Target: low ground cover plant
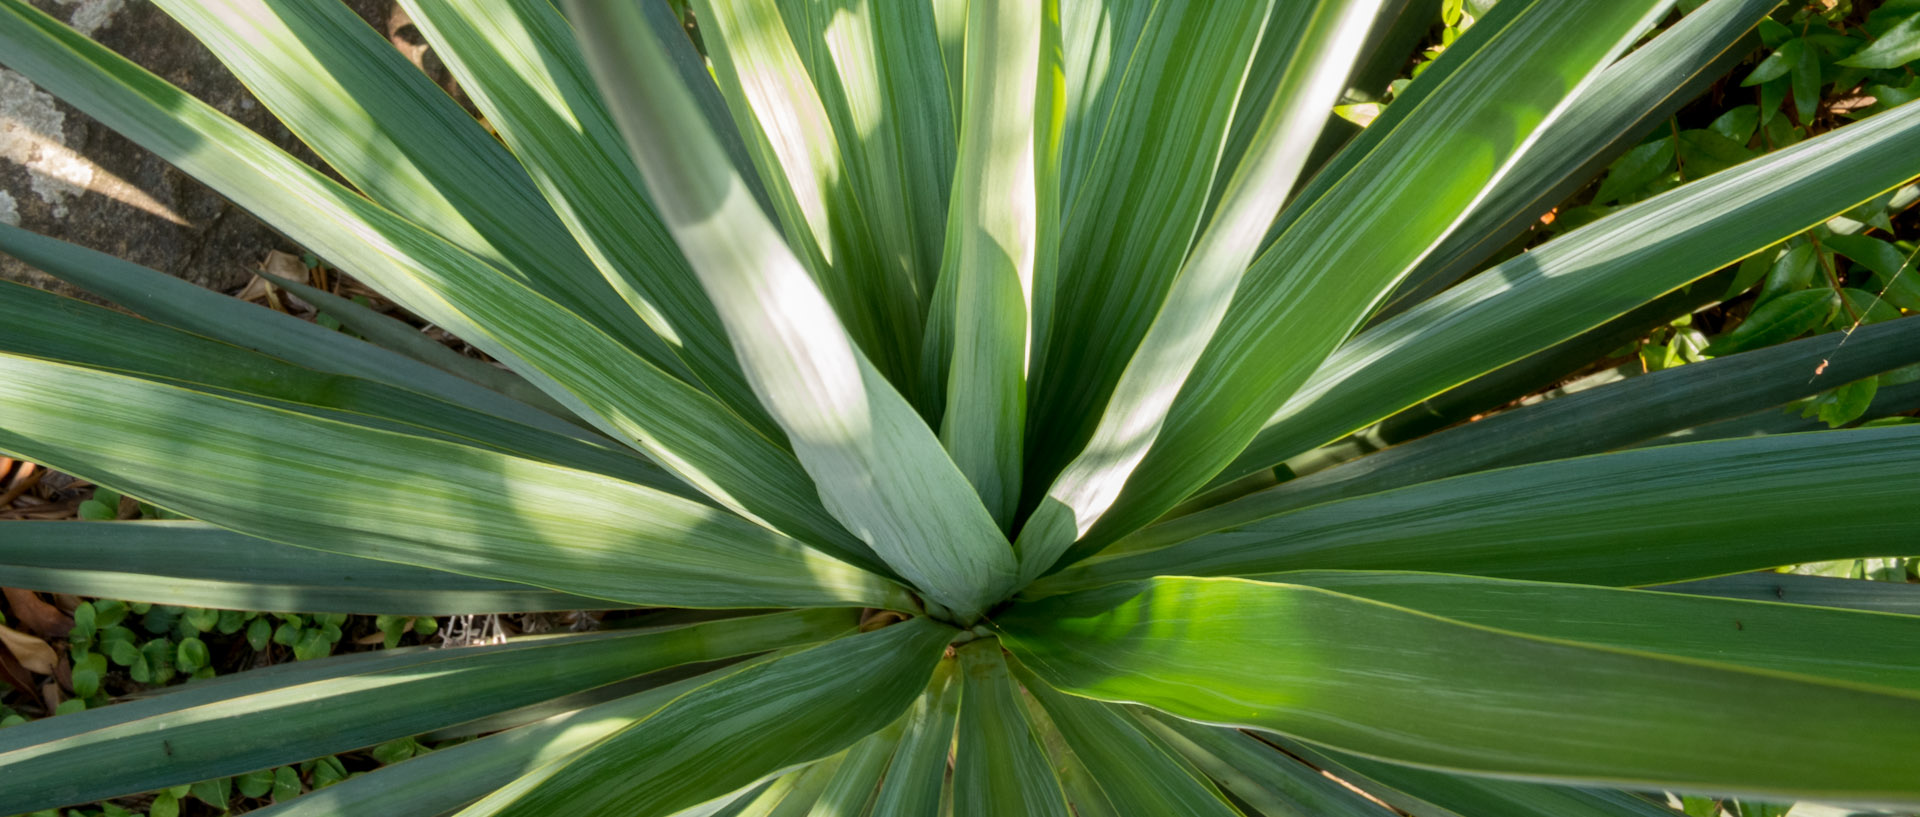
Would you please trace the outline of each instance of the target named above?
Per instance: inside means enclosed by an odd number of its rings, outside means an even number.
[[[264,808],[278,815],[912,815],[1669,814],[1662,791],[1752,816],[1798,799],[1887,808],[1920,805],[1920,658],[1898,648],[1920,632],[1906,585],[1750,573],[1786,564],[1911,555],[1920,525],[1920,431],[1907,422],[1920,329],[1896,295],[1920,281],[1911,252],[1871,235],[1920,171],[1920,106],[1899,104],[1706,174],[1622,183],[1658,125],[1792,14],[1761,0],[1655,1],[1448,3],[1452,34],[1357,134],[1328,120],[1353,83],[1406,65],[1409,4],[1396,2],[932,2],[405,0],[402,4],[485,118],[478,122],[341,4],[303,0],[159,0],[339,175],[327,175],[19,0],[0,0],[0,61],[204,181],[325,261],[502,364],[478,364],[325,290],[288,284],[349,333],[260,309],[96,253],[0,224],[0,249],[126,310],[0,285],[0,452],[70,472],[182,519],[0,523],[0,585],[207,608],[417,616],[646,607],[622,627],[455,649],[406,647],[287,663],[0,730],[0,814],[180,788],[428,734],[471,738]],[[1752,325],[1773,302],[1822,296],[1817,319],[1686,346],[1683,317],[1761,285]],[[1654,371],[1427,433],[1509,403],[1664,325]],[[1543,214],[1611,167],[1588,212],[1536,245]],[[1835,431],[1778,434],[1779,406],[1825,396]],[[1759,279],[1797,276],[1815,242],[1848,259],[1826,290]],[[1893,52],[1900,25],[1866,29],[1862,51]],[[1906,65],[1861,65],[1861,81],[1896,87]],[[1765,132],[1755,119],[1706,129],[1733,144]]]

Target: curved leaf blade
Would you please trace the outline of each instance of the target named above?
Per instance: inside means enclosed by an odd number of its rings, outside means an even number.
[[[1224,504],[1149,527],[1116,543],[1109,553],[1149,549],[1307,506],[1493,468],[1599,453],[1691,428],[1760,411],[1920,360],[1920,319],[1911,318],[1860,327],[1850,334],[1836,332],[1773,347],[1655,372],[1507,411],[1289,481]]]
[[[925,690],[905,715],[906,729],[890,763],[872,810],[873,815],[901,815],[905,817],[936,817],[940,813],[956,728],[961,690],[957,660],[948,659],[938,663]]]
[[[0,586],[151,603],[227,609],[426,616],[593,609],[606,605],[605,601],[419,567],[288,546],[196,522],[19,522],[10,522],[0,538]]]
[[[1426,573],[1368,571],[1302,571],[1264,575],[1261,580],[1316,587],[1485,627],[1561,640],[1731,664],[1920,693],[1920,658],[1886,646],[1920,638],[1920,618],[1795,605],[1557,583],[1531,582]]]
[[[187,515],[270,540],[557,589],[631,603],[714,607],[897,605],[907,601],[898,586],[714,508],[611,478],[433,439],[365,428],[109,373],[0,353],[0,376],[16,385],[0,393],[0,450],[80,475]],[[85,416],[66,410],[73,404],[93,407]]]
[[[99,799],[244,772],[374,744],[601,685],[674,665],[826,639],[852,626],[849,610],[789,612],[673,628],[525,639],[498,646],[445,650],[412,648],[304,662],[234,676],[139,701],[29,723],[0,733],[0,769],[10,782],[0,793],[0,809],[16,812]],[[111,764],[112,775],[98,774],[99,763]]]
[[[1090,775],[1109,803],[1129,813],[1188,815],[1192,817],[1242,817],[1239,810],[1227,802],[1211,781],[1137,723],[1123,708],[1103,702],[1064,694],[1035,677],[1040,667],[1019,667],[1018,675]]]
[[[1188,719],[1261,728],[1366,756],[1466,773],[1578,785],[1604,785],[1726,794],[1897,804],[1920,802],[1920,788],[1906,759],[1920,749],[1920,734],[1908,727],[1920,717],[1920,694],[1497,631],[1317,588],[1234,579],[1161,578],[1046,601],[1002,615],[997,622],[1014,653],[1047,683],[1077,695],[1141,703]]]
[[[683,376],[688,370],[656,332],[625,307],[554,214],[523,166],[438,86],[344,4],[277,0],[159,0],[159,5],[221,59],[273,113],[353,185],[375,201],[567,307],[667,371]]]
[[[1191,372],[1231,302],[1240,277],[1304,167],[1319,131],[1318,114],[1335,101],[1379,7],[1378,0],[1332,0],[1283,12],[1298,17],[1298,42],[1240,165],[1233,172],[1213,216],[1192,247],[1122,371],[1084,449],[1057,476],[1017,541],[1023,578],[1030,579],[1044,572],[1117,496],[1136,465],[1146,456],[1178,393],[1169,384],[1181,382]],[[1102,278],[1101,292],[1125,291]],[[1071,376],[1077,380],[1090,374],[1082,371]],[[1081,382],[1081,395],[1093,391]]]
[[[1464,206],[1481,199],[1545,125],[1668,5],[1662,0],[1635,0],[1566,8],[1553,3],[1533,3],[1413,110],[1404,127],[1391,133],[1300,215],[1243,275],[1223,317],[1166,412],[1166,419],[1134,474],[1089,538],[1093,548],[1147,524],[1210,480],[1244,448],[1272,414],[1342,342],[1377,300],[1460,221]],[[1382,240],[1358,240],[1382,213],[1407,214]],[[1459,160],[1464,144],[1473,159]]]
[[[950,367],[940,431],[942,441],[1002,530],[1011,526],[1020,494],[1027,401],[1027,375],[1036,306],[1049,299],[1037,289],[1051,286],[1058,246],[1057,220],[1043,211],[1055,208],[1058,137],[1049,106],[1058,69],[1044,44],[1057,37],[1058,3],[1029,0],[1018,3],[970,3],[958,158],[941,277],[952,277],[954,297]]]
[[[0,0],[0,39],[11,67],[280,228],[292,238],[412,311],[487,351],[608,435],[643,450],[658,463],[736,512],[840,552],[858,553],[864,546],[822,509],[808,477],[792,455],[703,392],[660,369],[577,314],[498,269],[336,183],[223,114],[18,0]]]
[[[533,178],[533,182],[608,283],[666,342],[699,380],[736,411],[770,433],[776,428],[752,395],[714,310],[653,206],[573,38],[573,29],[552,4],[535,0],[407,0],[402,5]],[[677,25],[670,35],[685,39]]]
[[[646,719],[633,722],[568,759],[532,771],[467,810],[461,817],[547,815],[559,811],[584,817],[668,813],[705,802],[783,770],[840,752],[900,716],[924,687],[954,629],[925,618],[918,618],[871,633],[849,637],[754,665],[691,692]]]
[[[1920,505],[1910,501],[1920,484],[1912,459],[1920,450],[1920,427],[1888,427],[1654,447],[1476,473],[1314,506],[1206,535],[1163,549],[1093,561],[1035,584],[1028,592],[1037,595],[1156,575],[1241,575],[1311,569],[1411,570],[1622,586],[1669,582],[1824,559],[1903,554],[1912,548],[1912,532],[1920,523]],[[1736,508],[1738,514],[1702,513],[1702,509]]]
[[[1213,484],[1243,476],[1381,419],[1434,394],[1557,343],[1816,224],[1920,174],[1920,105],[1907,105],[1782,150],[1635,205],[1491,269],[1353,338],[1325,361]]]
[[[345,780],[287,801],[250,812],[265,817],[356,817],[371,813],[395,815],[438,815],[453,812],[481,798],[521,770],[554,762],[570,755],[619,728],[624,723],[650,714],[686,692],[714,681],[738,668],[726,668],[577,710],[422,755]]]

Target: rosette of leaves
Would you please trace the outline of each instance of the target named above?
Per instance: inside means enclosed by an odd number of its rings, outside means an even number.
[[[1497,408],[1720,296],[1719,271],[1920,176],[1920,106],[1904,105],[1648,198],[1506,261],[1486,261],[1737,60],[1770,0],[1710,0],[1643,44],[1672,2],[1502,0],[1457,39],[1367,128],[1334,152],[1315,147],[1349,78],[1404,64],[1409,49],[1383,45],[1405,5],[1385,0],[1178,2],[693,0],[699,44],[668,3],[411,0],[402,3],[486,118],[478,123],[340,4],[307,0],[159,0],[339,175],[315,171],[192,97],[16,0],[0,0],[0,60],[226,194],[326,261],[504,364],[476,368],[368,319],[352,338],[9,227],[0,247],[139,316],[9,286],[0,300],[0,451],[69,471],[195,521],[19,523],[0,530],[1,584],[203,607],[422,615],[647,607],[645,626],[456,649],[401,648],[283,665],[0,731],[0,813],[161,789],[428,733],[482,735],[273,806],[275,814],[491,815],[854,814],[1320,814],[1665,814],[1658,792],[1767,801],[1920,804],[1920,673],[1912,599],[1897,585],[1803,577],[1711,578],[1818,560],[1906,554],[1920,525],[1920,430],[1901,425],[1808,434],[1689,434],[1916,361],[1920,321],[1905,317],[1639,376],[1434,433],[1417,422]]]

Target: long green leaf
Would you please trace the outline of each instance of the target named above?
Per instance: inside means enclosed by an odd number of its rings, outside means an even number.
[[[839,141],[828,106],[808,66],[807,54],[817,46],[810,41],[795,42],[783,16],[779,0],[698,0],[694,3],[716,79],[772,197],[784,240],[782,248],[811,279],[849,337],[887,379],[904,389],[914,384],[910,368],[919,359],[922,306],[915,289],[916,277],[884,254],[870,230],[853,173],[855,151]],[[630,141],[639,133],[626,118],[633,101],[621,94],[631,89],[609,83],[598,29],[613,11],[568,4],[589,59]],[[634,158],[649,178],[649,188],[672,228],[676,219],[643,155]],[[622,50],[653,50],[657,43],[623,35]],[[667,120],[690,135],[707,130],[704,121]],[[698,252],[676,231],[697,272],[703,272]],[[713,153],[712,136],[701,133],[699,144],[682,147]],[[641,32],[637,14],[623,31]],[[714,299],[732,332],[725,305]]]
[[[965,87],[952,206],[948,209],[947,252],[940,275],[952,277],[955,297],[949,378],[940,434],[945,446],[1002,529],[1010,526],[1019,499],[1027,399],[1026,378],[1032,331],[1031,310],[1044,300],[1037,288],[1051,287],[1059,237],[1045,210],[1056,210],[1058,135],[1049,102],[1056,96],[1057,54],[1044,48],[1049,27],[1058,25],[1057,0],[1026,0],[1016,3],[970,3],[969,9]]]
[[[1025,710],[996,640],[984,639],[965,644],[958,650],[963,680],[954,776],[954,817],[1068,817],[1068,805],[1046,757],[1028,726]]]
[[[1062,201],[1072,202],[1094,160],[1099,143],[1107,129],[1122,81],[1155,2],[1069,2],[1061,4],[1064,99],[1061,180]],[[954,4],[967,7],[956,0],[935,0]]]
[[[806,817],[859,817],[867,812],[911,717],[910,713],[868,736],[846,752],[846,756]]]
[[[1771,601],[1920,616],[1920,587],[1909,583],[1872,581],[1793,574],[1762,572],[1732,575],[1675,584],[1655,585],[1644,589],[1759,601]]]
[[[1019,674],[1027,689],[1044,708],[1052,724],[1059,729],[1075,756],[1082,761],[1109,802],[1127,814],[1176,814],[1188,817],[1241,817],[1241,812],[1227,802],[1212,782],[1145,729],[1120,707],[1095,700],[1065,695],[1033,677],[1040,667]]]
[[[955,182],[956,114],[961,100],[950,99],[938,10],[933,2],[877,2],[873,0],[837,0],[828,4],[809,0],[776,0],[781,18],[829,120],[842,163],[840,184],[848,186],[872,237],[878,262],[889,276],[902,276],[924,307],[940,272],[950,186]]]
[[[308,413],[353,424],[437,438],[599,473],[702,502],[705,497],[632,451],[539,430],[389,384],[296,367],[276,358],[21,285],[0,282],[0,322],[9,328],[0,338],[0,351],[118,372],[170,384],[190,384],[231,397]]]
[[[1228,479],[1265,467],[1377,420],[1440,391],[1573,336],[1920,175],[1920,105],[1908,105],[1777,152],[1640,203],[1489,270],[1352,339],[1321,366],[1219,478]]]
[[[1382,307],[1381,315],[1395,314],[1452,284],[1536,223],[1540,217],[1589,182],[1653,128],[1723,75],[1758,44],[1758,38],[1744,36],[1779,3],[1775,0],[1715,0],[1695,10],[1604,71],[1594,85],[1575,98],[1566,112],[1544,130],[1539,139],[1450,236],[1412,271]]]
[[[175,277],[101,253],[0,223],[0,251],[146,318],[165,325],[251,349],[319,371],[350,375],[428,393],[444,400],[543,429],[572,436],[587,436],[591,432],[523,402],[526,398],[551,399],[522,381],[510,389],[497,389],[504,381],[486,386],[300,319],[206,290]],[[522,387],[529,393],[513,398],[503,396]],[[505,382],[519,380],[503,370]]]
[[[498,646],[447,650],[417,648],[301,663],[235,676],[221,684],[202,684],[143,700],[31,723],[0,733],[0,770],[9,782],[0,792],[0,809],[11,813],[123,795],[288,763],[402,737],[674,665],[822,640],[844,631],[853,624],[848,611],[821,610],[778,614],[673,628],[525,639]],[[98,763],[107,763],[114,773],[100,775]]]
[[[633,719],[647,716],[685,693],[739,669],[727,668],[547,718],[538,722],[424,754],[395,765],[383,767],[250,813],[266,817],[360,817],[367,814],[400,815],[442,815],[475,802],[524,768],[548,764],[576,752]]]
[[[405,9],[531,175],[531,179],[615,291],[660,334],[699,379],[735,410],[765,429],[773,429],[740,372],[717,316],[649,200],[611,117],[595,89],[569,24],[550,3],[533,0],[406,0]]]
[[[567,760],[533,770],[464,812],[462,817],[572,814],[584,817],[667,813],[704,802],[782,770],[839,752],[900,716],[924,687],[954,630],[929,619],[918,618],[871,633],[842,639],[750,667],[686,695],[650,717],[629,724]]]
[[[295,0],[160,0],[159,5],[246,83],[252,93],[348,181],[377,202],[568,307],[663,369],[684,376],[688,370],[661,338],[670,327],[650,328],[618,299],[543,198],[524,167],[449,96],[344,4]]]
[[[1031,694],[1023,697],[1027,709],[1028,721],[1047,753],[1055,773],[1076,817],[1120,817],[1121,813],[1101,788],[1091,772],[1070,745],[1039,700]]]
[[[895,570],[966,623],[1012,589],[1013,551],[972,488],[919,415],[857,348],[819,288],[748,195],[738,174],[725,164],[684,89],[649,79],[663,70],[664,54],[647,38],[621,35],[639,29],[637,8],[579,2],[571,5],[597,73],[656,201],[721,314],[755,391],[787,432],[829,510]]]
[[[1150,710],[1136,711],[1140,723],[1215,779],[1224,788],[1270,817],[1384,817],[1382,806],[1363,797],[1312,768],[1237,730],[1188,722]]]
[[[1790,408],[1779,408],[1683,430],[1646,442],[1641,445],[1661,445],[1675,443],[1828,430],[1831,426],[1816,417],[1802,417],[1799,412]],[[1920,409],[1920,381],[1891,386],[1881,385],[1860,420],[1867,421],[1886,418]]]
[[[1269,817],[1293,817],[1297,815],[1339,815],[1343,817],[1382,817],[1383,807],[1350,790],[1313,769],[1236,730],[1200,725],[1164,716],[1144,708],[1136,714],[1144,725],[1208,774],[1255,813]]]
[[[474,578],[458,574],[277,544],[196,522],[13,522],[0,535],[0,586],[151,603],[228,609],[431,616],[481,613],[593,609],[607,602],[512,583]]]
[[[957,660],[947,658],[937,666],[925,690],[907,712],[906,729],[890,763],[871,812],[876,817],[939,817],[957,721],[961,690]]]
[[[323,313],[339,322],[341,327],[359,335],[368,342],[556,414],[565,415],[568,411],[556,401],[511,372],[489,363],[460,353],[404,322],[362,304],[303,282],[275,276],[270,280],[274,286],[291,292],[312,305],[318,313]]]
[[[1047,683],[1077,695],[1141,703],[1188,719],[1261,728],[1367,756],[1477,774],[1580,785],[1611,785],[1711,793],[1898,804],[1920,803],[1920,789],[1907,758],[1920,749],[1920,694],[1530,636],[1477,626],[1317,588],[1234,579],[1161,578],[1023,606],[996,619],[1011,650]]]
[[[1379,761],[1302,744],[1275,735],[1273,739],[1286,749],[1415,817],[1534,817],[1548,814],[1560,817],[1681,817],[1677,812],[1630,793],[1610,790],[1569,787],[1464,776]]]
[[[778,777],[744,803],[738,803],[723,810],[738,817],[805,817],[817,802],[844,761],[844,752],[807,765]],[[674,817],[701,815],[705,810],[713,807],[717,801],[711,802],[674,813]]]
[[[1835,333],[1647,374],[1498,414],[1251,494],[1238,500],[1150,527],[1114,545],[1112,553],[1164,545],[1306,506],[1492,468],[1603,452],[1718,420],[1749,414],[1920,360],[1920,319],[1912,318],[1865,326],[1851,334]]]
[[[1426,573],[1367,571],[1302,571],[1264,575],[1263,580],[1316,587],[1492,628],[1562,640],[1767,669],[1822,679],[1920,692],[1920,656],[1886,646],[1920,637],[1920,618],[1796,605],[1556,583],[1531,582]]]
[[[1309,569],[1374,569],[1415,570],[1608,585],[1633,585],[1669,582],[1815,560],[1903,554],[1912,549],[1912,532],[1920,522],[1920,505],[1908,500],[1920,489],[1920,472],[1910,466],[1920,447],[1920,427],[1891,427],[1665,446],[1481,472],[1307,508],[1205,535],[1167,548],[1091,562],[1036,584],[1028,592],[1040,594],[1156,575],[1238,575]],[[1738,513],[1707,513],[1701,509],[1735,509]]]
[[[1112,96],[1103,101],[1111,107],[1097,146],[1064,206],[1059,243],[1060,274],[1051,310],[1036,315],[1031,394],[1029,493],[1038,494],[1082,444],[1195,239],[1250,57],[1275,3],[1265,0],[1224,3],[1163,0],[1149,4],[1152,8],[1127,62],[1108,69],[1124,72]],[[1107,7],[1127,4],[1089,3]]]
[[[1146,454],[1177,393],[1167,385],[1179,382],[1191,371],[1234,296],[1235,286],[1306,162],[1319,130],[1318,112],[1332,105],[1351,71],[1351,61],[1379,8],[1379,0],[1331,0],[1287,13],[1302,15],[1300,37],[1260,126],[1218,204],[1212,220],[1202,232],[1116,385],[1087,446],[1053,482],[1038,512],[1027,523],[1018,542],[1023,577],[1029,579],[1048,569],[1116,498],[1133,469]]]
[[[634,446],[729,508],[815,543],[847,554],[865,547],[824,512],[799,462],[708,395],[657,368],[571,311],[478,259],[337,184],[214,109],[17,0],[0,0],[0,41],[11,67],[191,174],[409,309],[479,346],[610,435]]]
[[[1568,8],[1556,3],[1533,3],[1412,111],[1403,128],[1390,134],[1296,220],[1244,275],[1219,326],[1167,410],[1165,422],[1128,483],[1092,538],[1104,542],[1145,525],[1212,478],[1251,440],[1273,411],[1347,335],[1394,282],[1430,251],[1464,215],[1462,209],[1484,195],[1543,126],[1667,5],[1663,0],[1630,0]],[[1354,238],[1379,231],[1375,220],[1389,212],[1401,219],[1377,241]]]
[[[0,377],[15,385],[0,393],[0,450],[80,475],[173,510],[272,541],[540,586],[630,603],[690,606],[898,606],[907,602],[900,587],[720,510],[607,477],[424,437],[363,428],[150,381],[0,353]],[[67,409],[77,404],[91,407],[84,415]]]

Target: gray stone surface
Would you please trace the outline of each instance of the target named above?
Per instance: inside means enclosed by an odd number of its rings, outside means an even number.
[[[214,289],[229,290],[242,284],[270,249],[297,251],[297,247],[232,204],[146,151],[41,90],[19,73],[0,68],[0,221],[134,261]],[[30,0],[33,4],[174,83],[308,161],[318,163],[210,53],[149,0]],[[348,0],[373,27],[403,46],[418,42],[417,34],[391,18],[391,0]],[[70,289],[11,258],[0,256],[0,277],[71,293]]]

